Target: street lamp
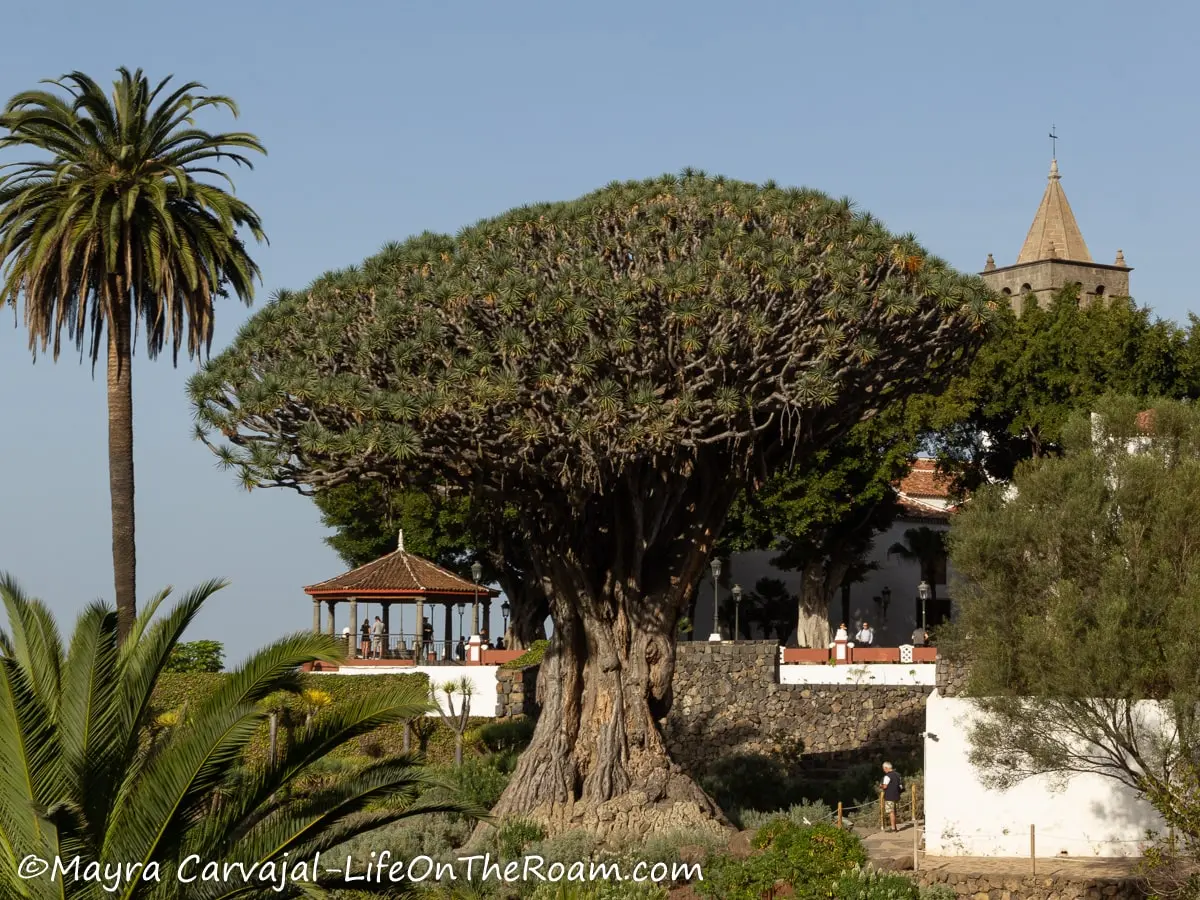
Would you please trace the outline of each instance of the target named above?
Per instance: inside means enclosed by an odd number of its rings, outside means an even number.
[[[713,630],[708,641],[713,642],[719,642],[722,640],[719,627],[718,615],[719,609],[719,578],[722,566],[719,558],[713,558],[710,563],[710,567],[713,579],[714,592]]]
[[[932,591],[928,582],[922,581],[918,587],[918,596],[921,602],[921,627],[923,632],[927,630],[926,625],[926,605],[928,600],[931,599]]]
[[[508,638],[507,634],[508,620],[510,612],[510,604],[506,599],[501,605],[501,610],[504,622],[503,635],[507,643]]]
[[[891,595],[891,588],[886,586],[881,590],[882,602],[882,608],[883,616],[886,622],[888,608],[890,603]]]
[[[472,641],[476,641],[476,637],[479,633],[479,601],[478,597],[479,583],[482,577],[482,565],[477,561],[472,564],[471,569],[472,576],[474,583],[474,597],[472,625]]]
[[[465,611],[465,601],[459,601],[457,604],[457,608],[459,616],[460,622],[459,634],[461,639],[463,632],[463,619]]]
[[[742,599],[742,589],[740,584],[735,584],[732,589],[732,593],[735,605],[735,626],[733,640],[737,641],[740,637],[740,603]]]

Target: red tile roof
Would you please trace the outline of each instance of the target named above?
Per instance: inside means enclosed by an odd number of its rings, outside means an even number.
[[[901,497],[900,501],[901,511],[899,517],[903,519],[936,522],[948,524],[952,515],[957,511],[957,507],[942,508],[930,506],[919,502]]]
[[[910,497],[944,499],[950,496],[950,478],[936,471],[936,461],[929,459],[916,459],[910,472],[899,480],[896,486],[899,492]]]
[[[356,596],[360,597],[462,595],[499,596],[499,591],[475,584],[429,561],[402,550],[398,550],[377,560],[323,582],[305,587],[303,591],[314,596]]]

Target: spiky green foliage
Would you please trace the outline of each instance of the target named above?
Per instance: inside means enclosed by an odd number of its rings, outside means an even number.
[[[693,174],[611,186],[577,201],[523,208],[465,230],[457,239],[428,234],[386,249],[359,268],[328,274],[303,293],[285,293],[248,324],[233,346],[191,383],[202,432],[222,431],[229,442],[216,450],[246,483],[320,489],[361,477],[399,476],[415,485],[437,477],[482,496],[511,499],[527,527],[551,507],[613,506],[613,486],[645,497],[655,484],[687,483],[719,463],[722,483],[805,450],[919,387],[945,377],[982,334],[989,298],[979,281],[961,278],[906,237],[892,237],[872,218],[812,191],[767,188]],[[607,552],[607,542],[591,527],[587,538]]]
[[[121,68],[110,99],[96,81],[78,71],[50,83],[68,93],[66,97],[44,90],[25,91],[11,98],[0,118],[0,150],[43,151],[50,158],[5,164],[0,175],[0,258],[5,264],[0,300],[15,304],[23,297],[31,349],[52,347],[57,359],[63,330],[94,362],[101,357],[104,333],[120,310],[129,310],[145,330],[147,350],[152,359],[169,342],[176,359],[185,336],[189,355],[207,348],[212,338],[214,298],[229,288],[248,303],[259,271],[237,236],[237,228],[247,228],[256,239],[265,239],[259,218],[248,205],[220,186],[202,180],[203,176],[229,177],[216,166],[225,161],[252,167],[244,151],[266,152],[254,136],[243,132],[212,134],[195,127],[195,114],[208,107],[238,112],[231,98],[197,94],[204,86],[192,81],[168,91],[169,77],[152,86],[142,72]]]
[[[994,486],[978,492],[957,517],[950,541],[951,560],[962,579],[956,591],[960,619],[949,628],[947,650],[969,662],[969,688],[986,715],[971,731],[974,758],[987,782],[1004,787],[1035,774],[1095,773],[1116,779],[1149,797],[1169,821],[1192,839],[1192,849],[1200,854],[1200,647],[1194,636],[1200,627],[1200,412],[1192,403],[1155,403],[1151,419],[1138,415],[1143,402],[1123,397],[1098,404],[1099,420],[1078,416],[1065,431],[1065,456],[1027,462],[1018,467],[1012,487]],[[1138,701],[1159,701],[1157,710]]]
[[[65,646],[45,605],[24,595],[9,577],[1,579],[0,590],[11,624],[0,640],[0,896],[30,898],[170,898],[204,900],[240,896],[263,885],[237,876],[232,883],[177,883],[177,864],[193,853],[205,861],[262,862],[326,851],[357,835],[433,808],[420,794],[430,780],[409,757],[395,757],[335,776],[321,770],[321,762],[332,749],[381,725],[424,713],[429,708],[421,689],[373,692],[357,701],[325,708],[270,763],[245,764],[246,750],[270,713],[265,699],[279,692],[299,692],[298,666],[313,660],[337,661],[340,652],[331,639],[307,633],[286,637],[258,652],[183,715],[154,718],[150,696],[184,630],[220,583],[212,581],[189,593],[164,616],[155,618],[167,592],[160,594],[141,614],[129,639],[118,647],[116,614],[107,604],[92,604],[80,617],[69,645]],[[16,878],[15,866],[26,856],[76,858],[106,866],[142,864],[111,893],[95,882]],[[331,881],[308,888],[310,897],[338,884]],[[297,883],[280,896],[297,896],[302,886]],[[303,789],[319,773],[320,789]]]

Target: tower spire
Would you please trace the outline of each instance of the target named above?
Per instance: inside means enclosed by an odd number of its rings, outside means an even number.
[[[1054,258],[1079,262],[1093,262],[1061,184],[1061,177],[1056,159],[1052,159],[1046,188],[1032,224],[1016,263],[1021,264]]]

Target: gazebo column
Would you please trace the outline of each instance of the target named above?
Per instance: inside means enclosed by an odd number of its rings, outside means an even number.
[[[389,652],[392,645],[390,627],[390,601],[382,601],[383,644],[383,651],[382,655],[385,657],[389,656]]]
[[[320,600],[316,598],[313,598],[313,633],[319,635],[321,632],[321,617]]]
[[[452,604],[448,601],[445,605],[445,646],[443,649],[443,658],[449,657],[453,646]]]
[[[418,595],[416,599],[415,610],[416,622],[415,626],[414,651],[414,665],[420,665],[425,651],[423,644],[424,605],[422,596]]]
[[[490,634],[490,620],[491,600],[490,597],[483,600],[483,618],[480,633],[485,642],[489,642]]]
[[[355,648],[356,638],[357,632],[359,627],[358,622],[358,605],[356,596],[349,599],[349,614],[351,631],[350,636],[346,650],[347,657],[352,659],[357,657],[357,652]]]
[[[327,609],[328,613],[327,620],[327,634],[331,637],[335,635],[335,600],[331,599],[327,601]]]

